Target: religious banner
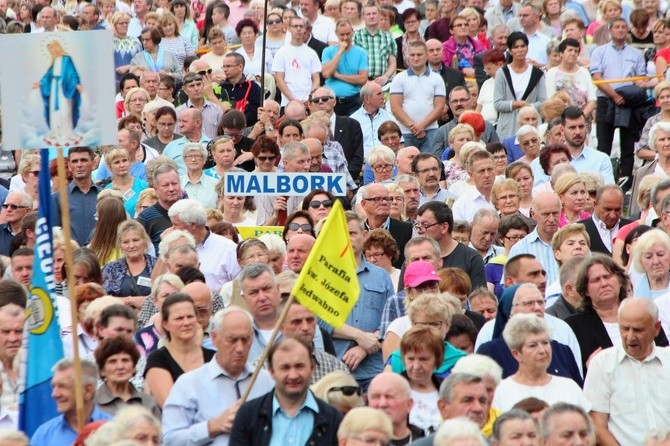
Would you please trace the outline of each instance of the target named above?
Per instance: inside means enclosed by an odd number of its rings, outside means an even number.
[[[0,59],[12,63],[0,63],[0,90],[2,101],[3,144],[6,150],[42,148],[67,148],[77,146],[94,146],[117,143],[114,96],[115,92],[112,33],[102,31],[82,31],[78,32],[49,32],[34,34],[8,34],[3,36],[3,44],[0,48]],[[16,48],[30,57],[17,57]]]

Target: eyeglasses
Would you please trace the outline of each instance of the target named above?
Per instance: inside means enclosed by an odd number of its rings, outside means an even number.
[[[300,24],[298,25],[292,25],[289,27],[299,29],[305,28],[305,25]]]
[[[358,386],[339,386],[337,387],[333,387],[329,389],[328,388],[328,393],[333,392],[339,391],[343,393],[343,395],[348,396],[353,396],[354,394],[361,395],[361,388]]]
[[[21,206],[13,204],[8,204],[6,203],[2,205],[3,208],[12,210],[21,209],[27,209],[30,207],[26,206]]]
[[[413,324],[417,326],[429,326],[435,328],[439,328],[443,325],[443,321],[432,321],[428,322],[420,321],[415,321]]]
[[[533,145],[539,143],[540,139],[536,137],[535,138],[531,138],[531,139],[520,143],[520,145],[525,147],[526,146],[533,144]]]
[[[520,240],[524,238],[526,236],[524,235],[517,235],[513,236],[506,236],[502,237],[505,238],[511,241],[515,242]]]
[[[387,172],[392,171],[393,167],[393,164],[382,164],[384,165],[380,165],[372,166],[372,169],[376,172]]]
[[[333,200],[328,199],[320,201],[318,200],[313,200],[309,202],[309,207],[314,209],[318,209],[322,206],[325,208],[331,208],[333,204]]]
[[[363,198],[364,201],[371,201],[377,204],[378,204],[381,202],[389,203],[392,201],[390,197],[372,197],[368,198]]]
[[[157,122],[157,126],[160,127],[173,127],[175,126],[175,122]]]
[[[197,74],[202,76],[211,74],[212,73],[212,69],[211,68],[206,70],[201,70],[196,72]]]
[[[388,446],[390,442],[380,439],[371,437],[355,436],[351,438],[355,439],[354,440],[360,441],[367,445]]]
[[[262,162],[269,162],[275,160],[276,156],[272,155],[273,156],[258,156],[257,159]]]
[[[308,224],[307,224],[290,223],[288,227],[289,230],[296,231],[301,228],[303,231],[311,231],[312,229],[312,225]]]
[[[452,28],[464,27],[466,27],[469,25],[466,23],[460,23],[456,24],[454,24],[453,23]]]
[[[319,97],[315,97],[311,99],[311,102],[314,104],[325,102],[334,99],[332,96],[323,96]]]
[[[440,172],[441,169],[438,167],[434,167],[430,168],[427,168],[419,170],[416,172],[423,175],[431,173],[435,173]]]
[[[224,132],[224,136],[228,137],[232,139],[238,139],[243,137],[244,136],[242,132],[236,133]]]
[[[533,300],[518,302],[514,304],[512,305],[526,308],[531,308],[535,306],[536,305],[542,307],[546,306],[545,305],[545,301],[543,299],[539,299],[537,300]]]
[[[414,226],[418,232],[423,232],[432,227],[436,225],[442,224],[440,222],[436,222],[431,224],[426,224],[420,225],[422,224],[415,223]]]
[[[274,25],[282,23],[282,21],[281,19],[278,19],[274,20],[268,20],[266,23],[269,25]]]
[[[506,160],[507,158],[508,157],[504,154],[502,155],[497,155],[499,156],[494,155],[493,157],[495,161]]]
[[[371,252],[367,252],[366,251],[365,256],[367,259],[374,259],[376,260],[381,258],[385,253],[383,252],[379,252],[375,253]]]
[[[185,157],[183,158],[187,159],[191,159],[193,160],[202,159],[202,154],[191,154],[183,156]]]

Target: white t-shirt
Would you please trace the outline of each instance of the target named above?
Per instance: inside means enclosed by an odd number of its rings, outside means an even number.
[[[304,44],[299,46],[289,44],[280,48],[276,54],[272,64],[272,72],[276,74],[279,72],[284,73],[284,80],[294,97],[299,100],[304,101],[308,99],[312,86],[312,74],[320,72],[322,68],[317,53],[311,48]],[[282,94],[282,101],[281,105],[284,106],[288,103],[287,97]]]
[[[427,393],[411,390],[410,394],[413,401],[413,405],[409,415],[409,420],[410,424],[414,425],[424,430],[428,430],[430,428],[438,428],[442,420],[441,415],[438,409],[437,403],[439,395],[437,390]]]
[[[405,315],[397,318],[390,323],[388,328],[387,333],[391,332],[395,334],[400,338],[411,328],[411,321],[409,320],[409,316]]]
[[[510,75],[514,88],[515,95],[517,100],[522,100],[524,94],[528,87],[530,80],[532,69],[532,65],[529,64],[527,69],[522,73],[516,73],[513,69],[509,69]]]
[[[517,383],[511,376],[502,381],[495,391],[492,406],[504,412],[508,411],[518,402],[526,398],[534,397],[546,402],[550,405],[560,402],[571,403],[583,408],[587,413],[591,408],[591,404],[588,400],[579,386],[572,380],[568,378],[549,375],[550,380],[547,384],[540,386],[529,386]]]
[[[413,73],[411,69],[402,72],[395,76],[390,85],[390,94],[395,95],[402,94],[402,109],[416,122],[421,120],[431,113],[434,108],[434,97],[446,97],[446,89],[444,81],[440,75],[426,68],[425,72],[419,76]],[[408,127],[398,121],[398,124],[403,134],[411,133]],[[438,128],[437,119],[425,127],[426,130]]]
[[[477,100],[477,103],[482,106],[481,114],[485,120],[493,123],[497,122],[498,114],[494,106],[494,79],[490,78],[483,83]]]

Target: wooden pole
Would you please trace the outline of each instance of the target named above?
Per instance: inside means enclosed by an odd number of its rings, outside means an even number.
[[[70,213],[69,206],[67,175],[62,147],[58,149],[58,156],[57,161],[61,209],[62,229],[64,241],[65,261],[67,276],[68,295],[71,303],[71,311],[73,334],[73,351],[74,385],[76,410],[77,430],[81,430],[85,426],[84,411],[83,390],[81,372],[81,364],[78,345],[78,317],[77,306],[74,289],[73,256],[72,247],[70,243],[71,239]]]
[[[250,393],[260,371],[263,367],[270,348],[274,343],[277,335],[286,317],[294,298],[295,297],[291,294],[286,301],[275,327],[260,357],[253,374],[250,379],[249,384],[246,389],[241,398],[242,405],[246,401]]]
[[[265,71],[266,51],[267,29],[267,16],[268,0],[264,0],[264,4],[263,13],[264,14],[263,21],[262,49],[261,72],[260,87],[261,85],[261,97],[260,106],[263,107],[265,99],[265,91],[264,87],[265,83]]]

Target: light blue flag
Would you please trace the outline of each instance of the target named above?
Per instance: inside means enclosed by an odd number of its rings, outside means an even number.
[[[54,295],[55,285],[53,273],[53,252],[51,214],[50,210],[51,199],[48,150],[41,149],[41,166],[39,182],[39,203],[36,233],[35,255],[24,339],[24,353],[26,360],[22,365],[19,416],[19,427],[30,437],[40,425],[58,415],[55,403],[51,397],[51,379],[53,375],[52,368],[64,355]]]

